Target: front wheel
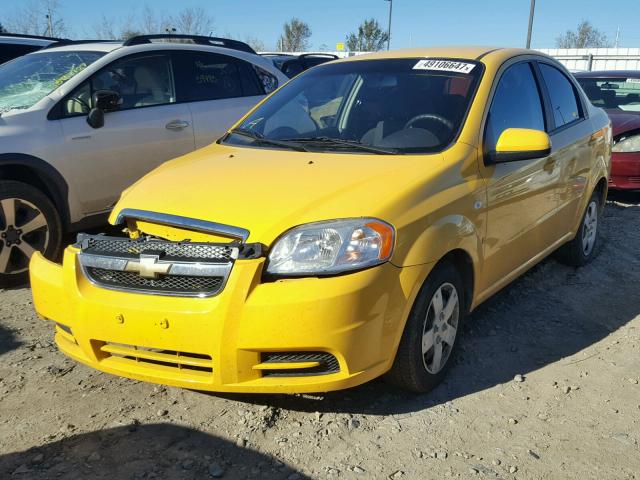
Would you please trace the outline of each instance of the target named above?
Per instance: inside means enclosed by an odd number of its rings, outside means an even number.
[[[28,282],[28,269],[30,257],[37,251],[49,258],[54,258],[60,248],[62,231],[60,218],[57,211],[49,198],[39,190],[32,186],[21,182],[13,181],[0,181],[0,287],[23,285]]]
[[[557,253],[558,260],[568,265],[576,267],[582,266],[588,263],[597,256],[599,245],[599,223],[601,210],[600,203],[600,194],[596,191],[592,195],[588,203],[579,228],[577,233],[574,239],[561,247]]]
[[[450,365],[458,344],[465,312],[465,303],[463,282],[456,268],[448,262],[439,265],[433,270],[419,293],[405,327],[392,369],[387,373],[385,379],[391,383],[407,390],[422,393],[430,391],[442,381]]]

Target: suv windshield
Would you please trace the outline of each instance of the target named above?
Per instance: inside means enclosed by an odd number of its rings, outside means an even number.
[[[617,109],[625,111],[640,111],[640,76],[636,78],[577,78],[578,81],[592,104],[598,107],[606,109]]]
[[[441,59],[413,59],[364,60],[322,65],[299,76],[273,95],[232,132],[223,139],[223,143],[258,148],[284,148],[289,141],[292,149],[303,148],[310,151],[360,152],[373,154],[437,152],[447,147],[458,135],[482,72],[482,65],[476,62]]]
[[[101,52],[48,52],[46,53],[36,53],[24,56],[0,66],[0,114],[13,109],[28,109],[47,95],[105,54]]]

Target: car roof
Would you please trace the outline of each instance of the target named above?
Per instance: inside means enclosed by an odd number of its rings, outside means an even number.
[[[0,44],[22,45],[45,46],[58,42],[60,39],[53,38],[47,37],[42,37],[25,35],[7,34],[0,34]]]
[[[441,46],[443,47],[414,48],[384,51],[353,56],[334,61],[337,62],[383,59],[422,58],[442,58],[464,60],[473,60],[478,61],[482,59],[489,58],[498,62],[503,61],[511,57],[519,55],[532,55],[549,58],[549,56],[541,52],[533,50],[517,48],[504,48],[492,46]]]
[[[580,78],[640,78],[640,71],[636,70],[601,70],[603,71],[599,71],[577,72],[573,75]]]

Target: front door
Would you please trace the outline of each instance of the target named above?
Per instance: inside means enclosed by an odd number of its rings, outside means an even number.
[[[487,189],[487,229],[484,244],[485,260],[480,280],[480,291],[487,290],[503,282],[512,273],[537,255],[553,242],[550,233],[550,225],[557,221],[558,195],[560,172],[558,164],[552,156],[535,159],[490,165],[480,162],[481,175],[485,178]],[[507,128],[527,128],[545,131],[545,117],[539,88],[530,62],[521,62],[508,67],[499,78],[486,122],[484,134],[484,152],[494,150],[500,134]]]
[[[114,62],[97,73],[63,101],[63,116],[59,121],[65,139],[58,152],[53,152],[60,169],[72,173],[65,177],[71,182],[85,214],[104,211],[112,207],[122,191],[145,174],[165,161],[189,152],[195,148],[191,114],[187,105],[177,103],[170,59],[166,54],[155,52],[149,54],[129,56]],[[104,127],[94,129],[87,124],[86,115],[92,104],[92,93],[98,90],[113,90],[120,94],[122,102],[118,110],[105,113]]]

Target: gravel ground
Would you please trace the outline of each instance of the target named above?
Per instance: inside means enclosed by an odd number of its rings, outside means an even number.
[[[609,202],[603,219],[602,252],[592,264],[576,271],[548,259],[476,310],[464,330],[463,349],[446,382],[430,394],[417,396],[395,391],[379,380],[352,390],[320,395],[266,396],[215,395],[148,384],[102,374],[66,359],[54,346],[50,325],[35,318],[28,288],[0,292],[0,478],[73,479],[101,478],[146,479],[257,478],[268,479],[339,478],[412,479],[416,478],[579,479],[640,479],[640,195],[626,195]]]

